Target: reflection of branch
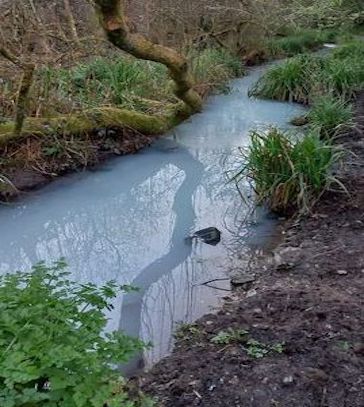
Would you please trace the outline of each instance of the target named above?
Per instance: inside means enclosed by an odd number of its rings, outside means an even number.
[[[220,281],[229,281],[232,279],[228,278],[218,278],[210,280],[209,280],[203,283],[197,285],[201,286],[204,285],[204,286],[218,290],[227,292],[231,292],[232,290],[219,287],[209,285],[210,283]]]
[[[220,281],[227,281],[231,279],[229,278],[215,278],[217,279],[213,279],[200,284],[198,285],[206,285],[213,282]]]

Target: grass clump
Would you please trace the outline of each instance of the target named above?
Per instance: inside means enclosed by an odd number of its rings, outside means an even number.
[[[247,151],[242,151],[244,162],[242,168],[232,179],[238,184],[245,179],[251,182],[256,193],[258,204],[266,204],[272,211],[280,213],[288,213],[296,209],[302,212],[308,212],[317,198],[331,187],[333,183],[342,184],[330,174],[333,166],[342,156],[342,151],[327,142],[322,140],[316,132],[312,132],[300,139],[292,139],[289,135],[272,127],[267,133],[252,132],[251,143]]]
[[[308,119],[312,128],[318,131],[324,137],[333,137],[339,132],[343,130],[349,129],[352,125],[353,110],[352,105],[341,99],[336,98],[330,95],[322,96],[316,100],[315,100],[309,113],[308,114]]]
[[[125,384],[116,367],[118,363],[125,363],[136,352],[142,350],[144,346],[139,340],[131,338],[121,332],[104,333],[107,320],[103,312],[112,308],[111,301],[123,287],[119,287],[112,281],[100,288],[92,284],[76,284],[67,279],[66,264],[60,261],[50,268],[41,262],[28,273],[19,273],[4,275],[0,279],[0,405],[12,407],[20,406],[43,407],[88,407],[115,406],[136,407],[135,403],[130,400],[125,389]]]
[[[250,96],[255,96],[283,101],[307,103],[312,89],[314,76],[320,71],[321,67],[324,62],[322,58],[317,56],[303,54],[290,59],[286,62],[275,66],[268,70],[250,91]]]
[[[364,69],[363,46],[362,42],[355,42],[340,47],[329,56],[306,55],[306,54],[296,56],[279,65],[274,66],[266,72],[250,91],[250,95],[254,96],[285,101],[293,101],[308,104],[312,103],[317,97],[329,94],[347,100],[352,98],[357,90],[364,88]]]
[[[325,31],[310,29],[298,30],[292,34],[285,37],[274,39],[268,43],[268,48],[273,57],[282,56],[292,56],[308,52],[308,51],[317,49],[326,42],[334,41],[336,36],[335,32],[327,30]]]
[[[334,59],[338,59],[342,60],[348,58],[364,58],[364,42],[359,40],[353,40],[355,41],[350,41],[333,50],[332,56]]]

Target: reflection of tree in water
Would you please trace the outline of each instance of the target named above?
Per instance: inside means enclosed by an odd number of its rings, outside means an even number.
[[[172,272],[165,275],[156,283],[152,285],[143,301],[141,313],[142,317],[141,336],[145,341],[152,340],[154,347],[145,354],[146,364],[149,365],[158,360],[164,355],[170,351],[173,344],[173,333],[178,325],[178,323],[189,323],[206,313],[210,312],[220,304],[222,295],[226,295],[226,292],[221,292],[221,295],[214,289],[201,284],[207,280],[223,276],[208,261],[206,264],[200,263],[192,258],[187,260]]]
[[[173,342],[172,334],[178,322],[190,322],[209,311],[211,306],[218,306],[220,295],[226,295],[226,291],[220,293],[212,288],[203,285],[205,281],[226,277],[226,272],[240,267],[247,262],[251,255],[251,250],[242,244],[247,235],[246,218],[248,207],[240,199],[233,184],[227,184],[224,180],[222,162],[218,159],[222,156],[222,151],[210,151],[203,156],[206,170],[206,175],[191,196],[192,208],[199,215],[196,221],[196,228],[211,226],[217,226],[223,230],[223,238],[221,244],[215,247],[197,244],[192,252],[187,248],[184,261],[180,255],[181,249],[179,244],[171,245],[171,250],[168,254],[147,267],[141,275],[155,275],[138,295],[131,296],[129,300],[124,301],[121,322],[121,327],[134,334],[139,334],[145,341],[152,340],[154,347],[144,355],[146,364],[154,362],[170,350]],[[172,262],[179,256],[180,265]],[[178,223],[179,213],[176,212],[176,227]],[[226,286],[227,281],[216,284]],[[126,317],[132,314],[136,317],[131,319]],[[189,180],[188,174],[184,182]],[[131,367],[135,368],[138,362]],[[178,236],[180,240],[184,236]],[[178,253],[172,253],[177,249]],[[174,270],[166,274],[170,270]]]
[[[167,232],[160,243],[167,245],[169,239],[168,230],[173,219],[170,214],[175,191],[179,186],[184,176],[182,172],[172,164],[157,161],[154,173],[144,174],[136,188],[117,190],[112,194],[108,191],[95,191],[105,199],[97,199],[85,207],[76,204],[79,197],[64,206],[49,213],[38,210],[34,217],[24,216],[25,223],[22,234],[17,231],[12,232],[12,225],[8,218],[2,225],[9,231],[0,248],[2,260],[1,264],[3,272],[10,271],[10,266],[24,269],[40,259],[51,260],[63,256],[70,260],[75,277],[79,279],[85,278],[100,281],[104,278],[118,278],[121,271],[138,271],[134,261],[141,263],[150,259],[150,237],[155,236],[156,230],[164,227]],[[14,222],[23,221],[15,218]],[[124,210],[126,202],[128,210]],[[29,211],[33,208],[30,203]]]

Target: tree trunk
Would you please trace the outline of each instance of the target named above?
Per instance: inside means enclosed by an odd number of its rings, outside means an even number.
[[[17,99],[15,120],[14,127],[14,135],[17,136],[21,134],[24,122],[26,116],[26,112],[28,103],[28,97],[29,93],[33,80],[33,76],[35,68],[34,64],[29,63],[29,64],[24,65],[23,69],[23,73],[19,90]]]
[[[12,52],[4,46],[0,46],[0,56],[4,57],[15,65],[23,69],[23,72],[19,90],[18,92],[17,99],[14,124],[12,124],[13,131],[12,132],[14,136],[20,135],[22,131],[26,114],[29,93],[31,86],[33,82],[33,77],[35,66],[33,63],[22,63],[19,58],[12,54]]]
[[[187,116],[200,111],[202,108],[202,101],[199,95],[193,89],[193,80],[190,74],[187,61],[184,57],[172,49],[156,44],[139,34],[131,32],[126,22],[122,5],[120,0],[95,0],[95,6],[102,26],[110,42],[120,49],[140,59],[155,61],[164,65],[168,68],[171,77],[175,83],[175,95],[185,103],[184,112]]]

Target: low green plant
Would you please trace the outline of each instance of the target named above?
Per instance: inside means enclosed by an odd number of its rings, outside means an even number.
[[[320,135],[313,131],[303,137],[292,138],[290,135],[272,127],[266,132],[251,132],[251,143],[247,150],[241,150],[243,162],[242,167],[232,179],[239,186],[240,182],[247,181],[251,183],[255,191],[258,204],[265,204],[273,211],[280,213],[286,213],[296,208],[302,212],[308,212],[317,198],[334,184],[344,187],[331,173],[332,167],[341,159],[343,151],[324,140],[320,140]]]
[[[327,96],[322,96],[315,100],[307,117],[310,123],[311,127],[319,131],[322,136],[327,137],[334,137],[338,132],[349,129],[352,125],[353,111],[352,105],[342,100],[329,95]]]
[[[249,332],[245,330],[241,329],[237,329],[229,328],[227,330],[221,331],[215,336],[211,338],[211,342],[215,344],[220,344],[227,345],[235,342],[236,343],[245,342],[246,340],[246,336]]]
[[[245,349],[248,355],[256,359],[259,359],[264,357],[272,353],[273,352],[281,354],[284,350],[284,344],[282,343],[278,343],[271,345],[269,345],[265,344],[253,339],[249,339],[246,344]]]
[[[79,284],[69,281],[64,261],[60,261],[49,267],[40,262],[28,273],[8,274],[0,278],[0,403],[1,407],[64,407],[88,407],[119,406],[130,407],[134,406],[123,389],[123,380],[117,370],[117,364],[126,362],[134,353],[143,349],[143,343],[126,335],[122,332],[105,332],[106,318],[103,311],[112,308],[111,301],[121,289],[128,289],[128,287],[120,287],[114,282],[110,282],[101,287],[90,284]]]
[[[181,323],[176,330],[174,335],[176,339],[183,340],[187,340],[192,338],[195,337],[201,333],[201,331],[198,326],[197,324]]]
[[[340,349],[344,351],[348,351],[350,350],[352,346],[351,345],[348,341],[344,340],[340,341],[337,344]]]

